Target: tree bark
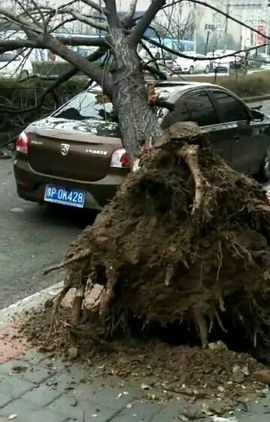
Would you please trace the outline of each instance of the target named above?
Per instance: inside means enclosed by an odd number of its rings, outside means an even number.
[[[161,135],[161,129],[154,108],[149,105],[148,101],[143,73],[141,72],[140,63],[136,50],[130,46],[126,38],[120,29],[113,28],[111,34],[112,39],[114,43],[114,50],[118,67],[117,71],[114,75],[113,99],[113,103],[118,113],[123,144],[128,153],[131,162],[132,164],[142,146],[151,144],[155,138]]]

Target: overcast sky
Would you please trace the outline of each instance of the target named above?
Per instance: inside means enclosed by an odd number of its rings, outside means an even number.
[[[137,12],[138,11],[143,10],[150,4],[150,0],[138,0]],[[128,0],[117,0],[118,5],[120,6],[121,10],[125,11],[126,10],[129,8],[130,1]]]

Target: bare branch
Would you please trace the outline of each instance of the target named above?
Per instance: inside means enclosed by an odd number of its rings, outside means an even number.
[[[9,109],[5,108],[8,113],[25,114],[32,112],[43,105],[45,97],[52,92],[58,87],[73,77],[78,72],[78,68],[73,67],[63,74],[61,75],[55,80],[55,77],[51,77],[39,75],[31,75],[25,79],[31,79],[37,77],[42,80],[52,80],[54,81],[41,95],[38,99],[36,105],[27,109],[22,110],[13,107]],[[99,49],[87,57],[88,62],[93,62],[99,59],[105,54],[107,50],[103,48]]]
[[[117,12],[116,4],[115,0],[104,0],[105,6],[106,6],[104,10],[103,8],[103,13],[104,13],[107,19],[108,23],[111,28],[118,28],[120,27],[120,23]]]
[[[2,53],[6,51],[10,51],[20,49],[25,47],[28,48],[34,48],[38,47],[39,48],[43,48],[43,47],[34,41],[26,39],[12,40],[8,39],[6,40],[0,39],[0,52]]]
[[[148,27],[156,15],[159,10],[165,5],[166,1],[167,0],[152,0],[151,4],[148,8],[144,14],[139,20],[137,24],[134,28],[129,36],[129,41],[130,43],[133,47],[137,45],[141,38],[142,38],[145,31]]]
[[[133,20],[137,5],[138,1],[139,0],[131,0],[128,12],[127,13],[125,19],[125,23],[128,28],[132,26],[133,24]]]
[[[70,79],[74,76],[75,76],[79,69],[77,67],[73,67],[62,75],[60,75],[56,81],[49,87],[45,90],[41,96],[38,101],[38,107],[42,106],[45,98],[48,94],[62,84]],[[90,62],[94,62],[101,58],[106,52],[108,50],[105,48],[101,48],[96,51],[88,56],[87,59]]]
[[[91,0],[81,0],[82,2],[91,7],[97,11],[101,14],[103,14],[103,8],[93,1]]]
[[[147,71],[155,77],[156,77],[162,80],[166,80],[168,79],[166,74],[160,70],[156,67],[154,67],[148,64],[143,64],[143,69]]]
[[[48,34],[46,34],[43,38],[44,45],[50,50],[55,53],[74,66],[78,68],[102,86],[103,86],[106,93],[110,91],[112,83],[112,78],[111,73],[101,69],[100,65],[96,63],[91,63],[84,57],[68,48],[60,41]]]
[[[8,39],[0,39],[0,51],[2,52],[14,50],[24,48],[35,48],[46,49],[48,48],[41,39],[18,39],[14,40]],[[55,36],[55,39],[61,42],[62,44],[72,46],[84,46],[105,47],[108,45],[105,39],[97,37],[93,38],[83,37],[79,37],[77,36],[68,38],[59,36]]]
[[[74,10],[67,10],[68,14],[69,13],[78,20],[90,26],[103,31],[107,31],[108,29],[108,27],[106,23],[99,22],[99,21],[93,18],[88,17]]]
[[[18,24],[24,31],[26,34],[29,30],[32,34],[33,33],[41,34],[43,32],[41,28],[37,25],[33,23],[30,22],[21,15],[19,16],[14,13],[13,10],[0,7],[0,16],[2,16],[11,22]]]

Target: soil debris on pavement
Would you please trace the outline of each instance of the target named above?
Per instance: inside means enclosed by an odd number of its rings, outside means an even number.
[[[254,359],[269,361],[270,339],[270,207],[264,192],[256,181],[234,171],[212,150],[208,141],[196,125],[176,123],[157,140],[155,149],[143,154],[139,164],[139,171],[130,173],[109,205],[99,214],[94,225],[86,228],[70,246],[64,262],[55,268],[66,268],[65,287],[53,305],[31,315],[24,324],[23,330],[33,343],[45,351],[60,351],[68,358],[86,361],[91,366],[100,367],[104,375],[117,375],[150,387],[142,390],[146,396],[168,400],[182,395],[191,400],[207,400],[207,411],[211,412],[211,402],[215,403],[216,413],[223,413],[237,403],[245,403],[257,396],[264,396],[268,387],[252,374],[268,369]],[[61,307],[62,300],[71,289],[75,290],[71,308],[67,309]],[[89,304],[88,300],[97,285],[101,293]]]
[[[70,360],[69,351],[71,344],[75,344],[79,352],[75,363],[81,365],[85,368],[85,376],[84,383],[88,383],[88,376],[104,377],[104,382],[109,381],[112,377],[117,376],[123,381],[123,388],[127,389],[134,386],[140,389],[142,398],[155,402],[165,404],[169,401],[176,401],[183,400],[190,406],[196,404],[199,408],[201,417],[211,414],[224,415],[238,407],[244,411],[248,408],[249,404],[260,398],[266,397],[268,393],[268,386],[257,379],[257,373],[264,373],[267,369],[263,364],[258,362],[248,354],[231,351],[221,342],[211,345],[211,348],[203,349],[199,346],[170,345],[157,339],[145,341],[137,339],[122,339],[116,340],[111,344],[97,344],[85,336],[73,337],[69,329],[64,324],[70,313],[70,308],[59,308],[59,321],[55,326],[54,334],[48,339],[51,321],[51,309],[47,307],[34,312],[23,321],[21,330],[27,337],[30,343],[41,351],[51,357],[61,357],[71,366],[74,362],[74,358]]]

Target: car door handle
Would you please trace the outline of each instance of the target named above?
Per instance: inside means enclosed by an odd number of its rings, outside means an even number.
[[[239,142],[240,140],[240,136],[239,135],[235,135],[233,138],[233,139],[235,142]]]

